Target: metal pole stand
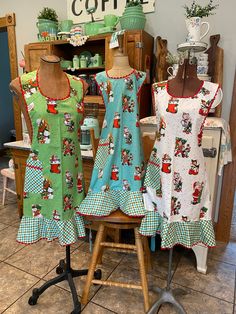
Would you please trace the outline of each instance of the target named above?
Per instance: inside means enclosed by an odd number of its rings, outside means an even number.
[[[56,284],[65,280],[67,280],[71,291],[74,305],[74,310],[70,313],[73,314],[77,314],[81,313],[81,304],[78,299],[77,293],[73,279],[74,277],[78,277],[82,276],[87,275],[88,271],[88,269],[80,270],[74,270],[71,268],[70,247],[71,246],[66,246],[66,263],[64,260],[60,260],[59,265],[56,269],[56,274],[57,272],[58,276],[48,281],[39,288],[37,288],[33,289],[32,294],[28,301],[29,305],[36,305],[39,297],[43,292],[51,286]],[[101,270],[99,269],[95,271],[94,275],[95,279],[101,279]]]
[[[162,289],[158,287],[154,287],[151,289],[160,294],[160,298],[156,301],[148,312],[148,314],[157,314],[162,304],[167,303],[168,303],[172,304],[178,314],[186,314],[186,312],[181,304],[176,300],[175,295],[181,294],[185,293],[185,291],[181,289],[174,289],[172,290],[170,286],[171,280],[172,258],[173,260],[173,248],[171,248],[169,254],[168,274],[167,279],[167,287],[163,289]]]

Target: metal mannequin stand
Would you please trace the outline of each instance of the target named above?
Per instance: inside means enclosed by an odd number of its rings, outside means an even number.
[[[82,276],[87,275],[88,271],[87,269],[81,270],[72,270],[71,265],[70,246],[66,246],[66,261],[62,260],[60,260],[59,265],[56,269],[56,273],[60,275],[48,281],[39,288],[37,288],[33,289],[32,294],[28,301],[29,305],[36,305],[39,297],[43,292],[51,286],[56,284],[65,280],[67,280],[71,291],[74,305],[74,310],[70,313],[73,314],[77,314],[81,313],[81,305],[78,299],[77,293],[73,279],[73,278]],[[101,279],[101,270],[99,269],[95,271],[94,275],[95,279]]]
[[[183,293],[183,290],[179,289],[174,289],[172,290],[170,286],[171,280],[172,258],[173,260],[173,248],[171,248],[169,254],[168,274],[167,277],[167,284],[166,288],[162,289],[158,287],[154,287],[151,289],[160,294],[160,298],[156,301],[148,312],[148,314],[156,314],[160,308],[162,304],[167,303],[168,303],[172,304],[178,314],[186,314],[186,312],[180,303],[176,300],[175,295]]]
[[[151,289],[160,294],[160,295],[159,299],[155,302],[149,311],[148,314],[156,314],[160,308],[162,304],[168,303],[172,304],[178,314],[186,314],[186,312],[183,307],[176,299],[176,295],[185,294],[185,292],[181,289],[171,289],[170,285],[171,283],[171,275],[173,255],[173,248],[171,248],[169,254],[168,274],[167,277],[167,284],[166,288],[162,289],[158,287],[154,287]],[[177,51],[182,52],[188,51],[188,55],[187,59],[189,62],[190,58],[190,53],[201,52],[205,51],[207,48],[207,44],[202,42],[186,42],[177,46]],[[183,74],[183,78],[184,82],[183,86],[185,85],[186,75],[186,65],[185,65]]]

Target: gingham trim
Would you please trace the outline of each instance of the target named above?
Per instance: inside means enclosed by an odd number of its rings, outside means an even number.
[[[24,191],[27,192],[38,193],[42,193],[43,189],[43,174],[42,170],[43,166],[42,167],[42,162],[38,160],[36,161],[32,160],[28,160],[26,165],[25,184]]]
[[[199,243],[202,243],[207,246],[212,247],[216,245],[214,232],[213,225],[211,220],[204,220],[185,222],[175,222],[169,223],[162,217],[157,213],[159,212],[150,211],[146,215],[141,224],[139,232],[143,235],[148,236],[153,236],[159,232],[162,240],[161,244],[161,248],[171,248],[176,245],[181,245],[185,247],[190,248]]]
[[[100,169],[104,169],[105,165],[107,161],[107,159],[109,148],[109,144],[107,139],[105,140],[100,140],[97,151],[94,166],[94,168]]]
[[[89,193],[85,199],[82,202],[78,210],[81,215],[92,216],[108,216],[112,212],[119,209],[129,216],[139,216],[141,217],[145,215],[145,211],[143,202],[142,193],[138,191],[120,191],[110,190],[106,192]]]
[[[160,189],[160,161],[156,162],[152,161],[149,161],[148,164],[145,177],[144,186],[150,187],[156,190]]]
[[[72,244],[76,242],[79,237],[85,237],[85,230],[83,217],[76,214],[69,220],[65,221],[56,221],[44,218],[32,218],[24,216],[22,218],[17,237],[17,241],[23,244],[31,244],[36,242],[42,239],[46,239],[48,241],[52,241],[58,239],[59,243],[63,246]]]

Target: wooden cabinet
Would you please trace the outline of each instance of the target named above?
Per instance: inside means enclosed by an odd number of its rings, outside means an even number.
[[[99,53],[105,61],[105,70],[109,70],[112,66],[113,49],[109,49],[109,45],[111,38],[111,34],[91,36],[83,46],[74,47],[65,40],[60,40],[49,42],[42,42],[32,43],[25,45],[26,71],[29,72],[39,68],[40,56],[48,54],[54,54],[67,60],[71,60],[75,54],[78,55],[84,51],[90,51],[92,54]],[[140,94],[140,119],[151,114],[151,91],[150,84],[151,80],[150,76],[151,70],[153,51],[153,44],[154,40],[153,37],[144,31],[138,30],[136,31],[127,31],[124,36],[124,40],[123,45],[125,53],[128,54],[131,67],[143,71],[147,72],[147,82],[144,86]],[[101,125],[105,112],[105,108],[101,96],[94,97],[88,95],[84,101],[88,103],[98,102],[101,110],[99,116],[100,123]],[[90,74],[102,71],[104,68],[100,67],[98,68],[86,68],[77,70],[71,73],[76,75],[83,74]]]

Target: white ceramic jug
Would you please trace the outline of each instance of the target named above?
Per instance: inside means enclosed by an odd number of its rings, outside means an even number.
[[[186,19],[186,25],[188,33],[187,38],[187,42],[200,42],[202,38],[203,38],[208,34],[210,27],[209,23],[207,22],[202,22],[202,19],[199,17],[193,17]],[[204,24],[205,26],[206,24],[207,28],[204,34],[201,35],[201,31]]]

